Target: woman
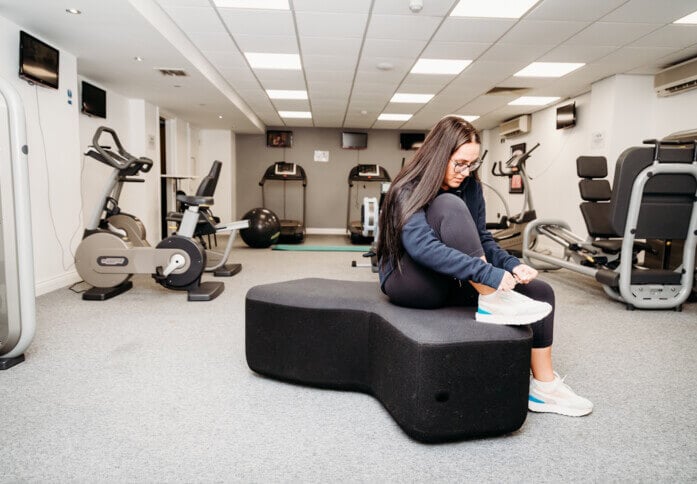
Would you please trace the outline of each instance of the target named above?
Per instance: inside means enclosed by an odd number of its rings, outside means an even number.
[[[533,335],[529,410],[539,412],[550,412],[573,416],[581,416],[591,413],[593,406],[590,401],[575,394],[553,370],[551,352],[553,334],[554,294],[550,285],[536,279],[538,273],[499,247],[485,227],[485,203],[476,170],[480,165],[480,136],[471,124],[456,116],[447,116],[439,121],[430,132],[410,163],[404,167],[392,183],[384,201],[380,218],[380,235],[378,243],[379,270],[381,290],[397,305],[420,308],[435,308],[451,304],[479,305],[475,317],[477,321],[498,324],[531,324]]]

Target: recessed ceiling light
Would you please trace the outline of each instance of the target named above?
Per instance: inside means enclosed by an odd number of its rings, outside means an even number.
[[[67,13],[72,14],[78,15],[82,13],[80,10],[73,8],[69,8],[65,10]]]
[[[540,0],[488,0],[484,1],[460,0],[449,16],[460,17],[477,17],[500,18],[519,18],[523,15],[535,4]]]
[[[508,103],[510,105],[538,106],[541,106],[549,104],[560,99],[560,97],[529,96],[522,96]]]
[[[416,103],[421,104],[429,102],[433,98],[434,94],[424,94],[402,93],[395,93],[389,102],[398,103]]]
[[[135,61],[142,62],[143,60],[143,58],[138,56],[137,56],[133,58]]]
[[[480,118],[480,116],[476,115],[457,115],[457,114],[453,116],[455,116],[459,117],[465,120],[465,121],[472,122]]]
[[[273,69],[296,70],[301,70],[302,68],[299,54],[286,54],[264,53],[245,53],[245,55],[252,68],[261,69]]]
[[[377,69],[385,71],[389,71],[393,69],[394,67],[394,65],[388,62],[381,62],[376,65]]]
[[[458,74],[464,70],[472,61],[471,60],[453,59],[433,59],[421,58],[416,63],[410,72],[417,74]]]
[[[176,88],[180,88],[182,86],[180,85],[175,85],[172,87]]]
[[[266,90],[266,91],[270,99],[285,99],[300,100],[304,100],[308,99],[307,91],[303,90]]]
[[[312,117],[311,112],[297,111],[278,111],[279,116],[286,118],[307,119],[311,119]]]
[[[674,23],[683,24],[697,24],[697,11],[696,11],[692,13],[675,21],[674,22]]]
[[[378,116],[378,120],[381,121],[405,121],[409,120],[412,116],[411,114],[397,114],[387,113],[383,113]]]
[[[561,77],[585,65],[584,63],[545,62],[533,62],[526,67],[513,75],[516,77]]]
[[[215,5],[222,8],[259,9],[288,10],[290,10],[288,0],[215,0]]]
[[[219,120],[220,119],[223,119],[223,115],[218,115]]]

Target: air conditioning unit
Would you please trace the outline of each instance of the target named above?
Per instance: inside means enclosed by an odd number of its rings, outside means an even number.
[[[504,138],[524,134],[529,132],[531,128],[531,116],[527,114],[499,124],[499,135]]]
[[[654,88],[658,96],[662,97],[674,95],[689,90],[697,88],[697,58],[694,58],[665,69],[656,74],[654,78]]]

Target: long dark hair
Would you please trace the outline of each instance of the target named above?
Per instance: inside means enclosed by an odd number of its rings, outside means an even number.
[[[464,144],[472,142],[481,143],[481,137],[472,124],[457,116],[446,116],[439,121],[429,133],[421,147],[409,163],[405,165],[393,181],[384,200],[379,222],[380,230],[378,241],[377,254],[383,264],[389,261],[393,267],[399,267],[399,260],[405,251],[401,241],[401,233],[404,225],[408,218],[428,204],[435,198],[442,184],[452,154]]]

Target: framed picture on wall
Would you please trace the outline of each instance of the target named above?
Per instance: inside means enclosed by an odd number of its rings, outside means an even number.
[[[292,147],[292,131],[282,131],[268,130],[266,133],[266,143],[267,147],[289,148]]]
[[[522,181],[522,176],[519,174],[514,174],[509,176],[509,193],[524,193],[524,187]]]

